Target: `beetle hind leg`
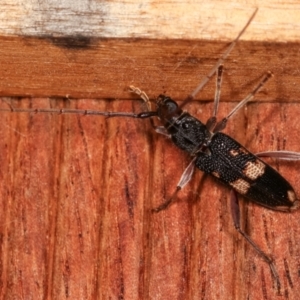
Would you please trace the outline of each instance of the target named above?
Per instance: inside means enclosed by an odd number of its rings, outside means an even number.
[[[281,283],[276,268],[272,259],[260,249],[258,245],[251,239],[249,235],[244,232],[240,227],[240,212],[237,193],[233,190],[231,190],[230,198],[231,204],[231,211],[234,224],[235,228],[247,241],[255,250],[268,264],[270,268],[272,274],[276,281],[278,293],[280,292]]]
[[[297,200],[293,202],[293,206],[289,209],[292,211],[296,210],[300,208],[300,201],[298,198]]]

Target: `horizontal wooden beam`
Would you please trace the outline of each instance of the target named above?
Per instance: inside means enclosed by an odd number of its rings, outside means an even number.
[[[76,37],[60,38],[7,37],[1,36],[0,41],[0,96],[14,96],[80,98],[133,99],[127,89],[129,85],[135,85],[146,91],[152,98],[156,98],[158,94],[165,92],[178,100],[182,99],[196,87],[199,82],[209,71],[226,48],[229,43],[189,40],[104,39],[80,38]],[[298,67],[300,64],[299,45],[291,43],[246,42],[240,41],[225,63],[225,72],[222,90],[222,101],[237,101],[251,90],[265,72],[272,71],[275,76],[258,95],[256,99],[270,101],[299,101],[300,89],[300,79]],[[215,79],[199,94],[196,99],[211,100],[214,94]]]

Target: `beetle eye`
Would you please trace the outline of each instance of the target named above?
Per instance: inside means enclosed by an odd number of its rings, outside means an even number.
[[[169,114],[170,114],[177,110],[178,105],[173,101],[171,100],[167,100],[165,103],[165,105]]]
[[[176,114],[178,110],[178,106],[176,102],[174,101],[169,97],[164,95],[160,95],[158,98],[157,105],[158,111],[158,115],[163,118],[167,118],[167,119],[171,117],[175,114]]]

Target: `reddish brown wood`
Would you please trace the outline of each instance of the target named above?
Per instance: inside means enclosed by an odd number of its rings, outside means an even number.
[[[271,298],[276,296],[268,267],[238,235],[233,228],[228,205],[228,190],[198,172],[192,182],[180,195],[177,202],[167,210],[153,215],[149,211],[170,194],[189,159],[163,137],[155,135],[147,123],[139,120],[104,119],[100,117],[74,116],[32,115],[7,113],[2,116],[4,124],[1,134],[1,163],[2,277],[2,297],[9,299],[16,295],[37,295],[63,299],[75,294],[80,298],[103,299],[119,297],[138,299],[157,298],[171,299],[177,296],[187,299],[226,296],[241,299],[249,295],[254,299],[262,298],[263,291]],[[297,291],[298,241],[299,231],[297,225],[299,212],[290,215],[272,212],[254,205],[243,204],[243,217],[247,230],[266,252],[274,257],[283,284],[282,293],[288,291],[291,295]],[[298,151],[299,124],[286,116],[293,115],[298,109],[298,104],[272,104],[256,103],[251,105],[232,122],[227,131],[255,151],[266,149],[287,149]],[[131,102],[78,101],[75,106],[114,110],[132,110]],[[299,195],[299,182],[296,163],[281,163],[276,165],[295,187]],[[194,104],[190,105],[193,114],[202,109],[204,120],[209,114],[211,104]],[[222,105],[221,114],[233,107],[233,103]],[[292,281],[286,280],[285,261]],[[42,100],[35,104],[41,107],[46,101]]]

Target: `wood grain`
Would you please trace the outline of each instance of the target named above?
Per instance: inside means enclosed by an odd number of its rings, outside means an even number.
[[[268,267],[244,240],[240,238],[233,228],[228,205],[229,190],[197,171],[191,184],[179,195],[177,203],[159,214],[151,214],[150,209],[158,205],[171,194],[189,159],[162,136],[155,135],[147,122],[141,120],[109,119],[88,116],[36,115],[5,113],[2,117],[4,124],[1,131],[1,159],[2,281],[2,297],[8,299],[21,295],[52,299],[58,298],[95,299],[119,298],[130,299],[193,299],[197,298],[216,299],[222,295],[236,299],[249,297],[255,299],[276,297],[276,289]],[[299,249],[298,211],[292,214],[277,213],[242,201],[243,224],[246,230],[261,247],[274,258],[282,283],[281,294],[289,293],[289,299],[297,299],[291,295],[298,294],[297,282]],[[298,112],[298,103],[265,103],[254,102],[234,119],[226,131],[255,152],[263,150],[287,149],[297,151],[300,130],[297,120],[289,117]],[[101,110],[124,111],[139,110],[139,104],[126,101],[104,101],[80,100],[71,102],[71,106],[96,108]],[[274,163],[300,194],[297,163],[281,163]],[[189,109],[192,113],[200,115],[205,121],[211,110],[211,103],[194,102]],[[22,98],[21,105],[52,106],[61,104],[34,99],[34,103]],[[219,114],[223,115],[233,107],[236,103],[223,103]]]
[[[256,8],[259,8],[259,12],[242,39],[247,40],[278,42],[298,42],[300,37],[299,6],[298,1],[267,0],[260,1],[254,0],[221,0],[199,1],[189,0],[183,1],[179,0],[159,1],[155,0],[141,1],[124,0],[104,1],[91,0],[75,3],[71,0],[66,0],[62,2],[52,1],[40,1],[36,2],[28,1],[17,2],[13,0],[1,0],[0,35],[42,37],[58,37],[69,38],[80,37],[85,39],[92,38],[142,38],[163,40],[168,39],[193,39],[225,41],[233,39]]]
[[[128,99],[133,98],[128,92],[128,86],[133,84],[143,89],[154,99],[161,93],[165,92],[172,95],[174,99],[178,100],[182,99],[196,87],[202,77],[206,75],[226,48],[229,43],[203,41],[173,40],[162,41],[158,40],[121,40],[117,39],[97,40],[83,47],[78,40],[79,48],[75,48],[76,40],[68,47],[68,40],[62,39],[55,40],[28,38],[2,37],[0,45],[0,96],[24,96],[39,97]],[[295,43],[282,44],[278,43],[254,42],[241,42],[236,47],[226,62],[224,84],[222,91],[222,101],[237,101],[253,88],[266,71],[272,71],[275,76],[268,84],[268,93],[263,92],[259,93],[259,100],[278,101],[299,101],[296,95],[300,94],[299,73],[298,67],[300,60],[298,53],[299,45]],[[214,81],[197,96],[197,99],[208,100],[213,99]]]

